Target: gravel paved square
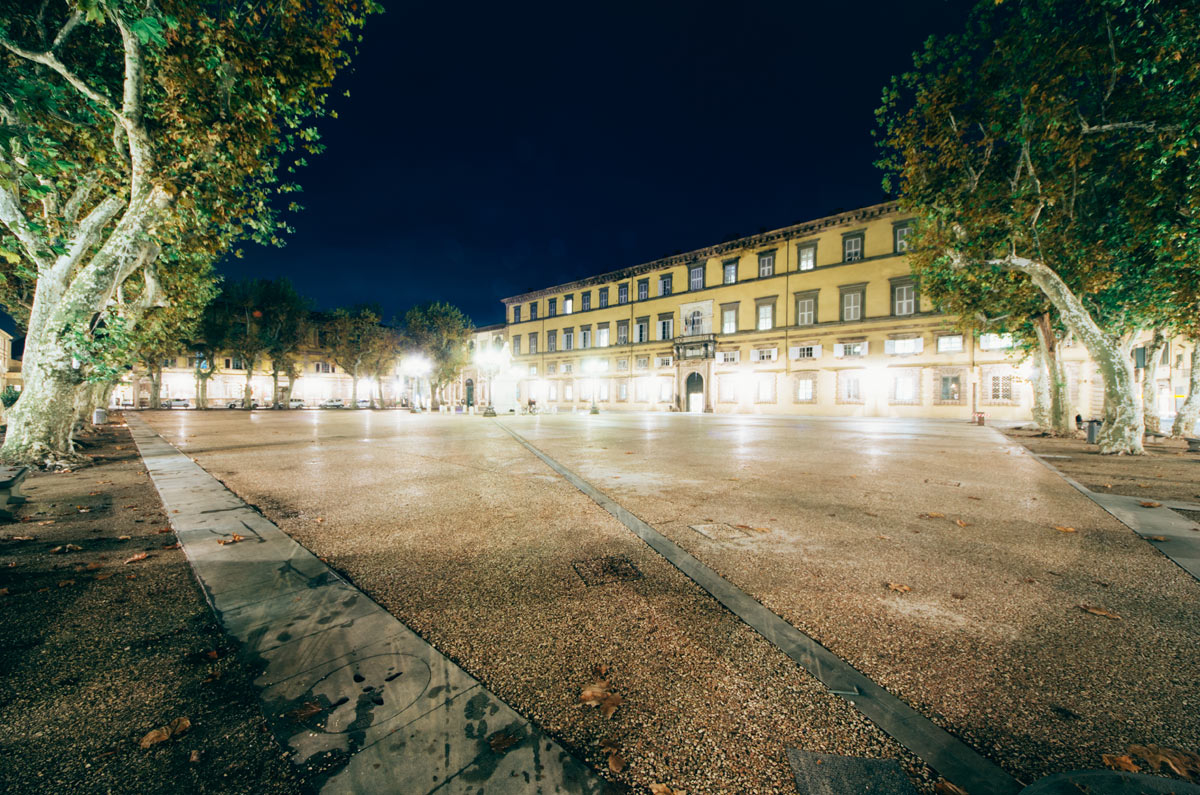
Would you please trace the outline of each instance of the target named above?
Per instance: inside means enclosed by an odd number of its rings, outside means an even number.
[[[1200,584],[993,429],[936,421],[613,414],[506,418],[502,421],[740,587],[1025,782],[1055,771],[1101,765],[1100,757],[1138,743],[1200,749],[1195,683],[1200,672],[1200,639],[1195,630]],[[692,792],[794,792],[785,749],[899,759],[922,790],[929,772],[845,702],[837,698],[487,419],[392,412],[188,412],[145,413],[156,429],[522,712],[616,780],[641,787],[660,782]],[[587,586],[575,564],[622,556],[644,576]],[[579,701],[598,664],[622,702],[611,718]],[[697,532],[704,525],[725,525],[739,532]]]

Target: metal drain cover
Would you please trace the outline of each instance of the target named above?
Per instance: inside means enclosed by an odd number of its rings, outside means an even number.
[[[588,587],[622,581],[629,581],[641,579],[643,575],[637,567],[625,556],[610,556],[574,562],[572,567]]]
[[[722,541],[731,540],[735,540],[748,537],[749,534],[742,530],[727,524],[717,523],[690,525],[691,529],[713,540]]]

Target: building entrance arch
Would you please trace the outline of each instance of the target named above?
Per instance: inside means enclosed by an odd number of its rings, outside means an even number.
[[[686,408],[687,412],[700,413],[704,412],[704,378],[697,372],[692,372],[687,377],[685,382]]]
[[[466,399],[465,404],[468,408],[475,405],[475,387],[473,379],[468,378],[465,383],[466,393]]]

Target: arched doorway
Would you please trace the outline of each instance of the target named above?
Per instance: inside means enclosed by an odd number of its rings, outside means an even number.
[[[466,388],[466,405],[468,408],[475,405],[475,389],[473,379],[467,379],[465,384]]]
[[[692,372],[687,378],[685,383],[686,405],[686,411],[694,413],[702,413],[704,410],[704,381],[702,376],[697,372]]]

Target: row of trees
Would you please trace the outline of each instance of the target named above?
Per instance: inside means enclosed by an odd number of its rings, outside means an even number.
[[[375,379],[376,392],[368,396],[373,406],[383,401],[382,383],[403,356],[421,353],[432,362],[430,377],[436,394],[465,367],[471,322],[459,309],[446,303],[433,303],[412,307],[399,322],[383,323],[381,308],[371,305],[337,309],[327,313],[314,312],[310,301],[299,293],[288,280],[253,280],[227,282],[199,315],[165,315],[155,318],[154,335],[140,335],[137,354],[151,377],[150,408],[159,408],[163,360],[186,352],[195,375],[197,408],[208,407],[207,389],[210,379],[219,372],[225,354],[237,359],[246,372],[242,406],[252,406],[251,374],[268,366],[272,376],[272,404],[285,406],[302,369],[302,353],[315,347],[352,378],[352,406],[357,406],[359,383],[366,378]],[[117,368],[100,397],[106,401],[123,370]]]
[[[925,294],[970,325],[1015,333],[1037,362],[1037,420],[1058,433],[1071,425],[1059,349],[1068,338],[1084,346],[1103,376],[1105,408],[1099,448],[1105,453],[1141,454],[1144,429],[1158,427],[1157,367],[1165,340],[1179,335],[1191,340],[1191,389],[1172,430],[1175,434],[1194,434],[1200,402],[1200,12],[1195,6],[1142,0],[981,0],[963,33],[931,38],[914,58],[914,70],[893,79],[877,113],[886,189],[898,191],[902,207],[918,218],[910,256]],[[1130,346],[1149,332],[1140,395]]]
[[[349,63],[367,16],[381,9],[371,0],[300,0],[269,4],[236,0],[8,0],[0,17],[0,301],[26,330],[23,396],[6,416],[7,431],[1,455],[6,462],[48,465],[74,461],[72,438],[75,417],[88,411],[140,349],[163,341],[184,322],[197,320],[217,289],[211,265],[243,239],[278,245],[288,228],[279,215],[298,188],[289,176],[322,148],[314,122],[329,114],[326,103],[335,77]]]

